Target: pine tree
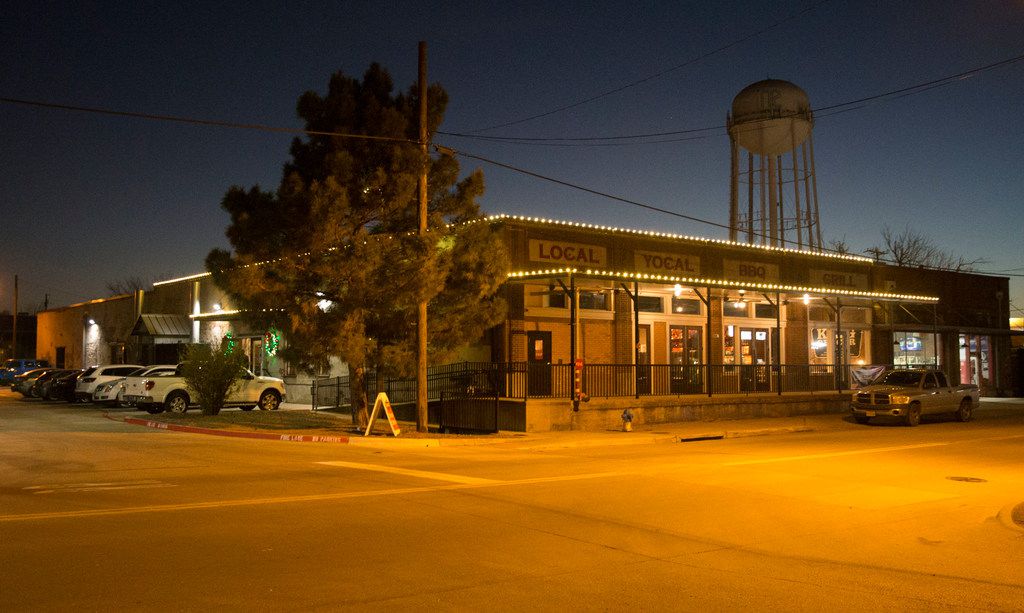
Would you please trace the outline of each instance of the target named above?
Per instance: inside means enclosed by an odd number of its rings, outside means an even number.
[[[479,169],[460,181],[458,161],[447,155],[425,158],[418,144],[418,92],[395,95],[388,71],[373,63],[360,81],[338,72],[331,77],[325,97],[310,91],[301,96],[296,107],[309,135],[294,140],[276,192],[231,186],[221,203],[232,219],[226,233],[234,252],[214,249],[205,261],[217,284],[231,295],[253,325],[279,327],[288,341],[281,356],[309,372],[325,367],[333,356],[349,365],[353,406],[361,426],[365,426],[367,407],[364,378],[369,369],[384,375],[411,376],[415,371],[416,304],[421,299],[429,300],[428,347],[431,363],[443,363],[502,319],[506,305],[496,294],[508,267],[503,245],[482,215],[477,201],[484,192],[484,178]],[[417,181],[424,161],[428,166],[428,234],[417,235]],[[428,90],[428,131],[432,135],[442,121],[448,94],[436,83]],[[355,138],[341,135],[368,135],[376,138]]]

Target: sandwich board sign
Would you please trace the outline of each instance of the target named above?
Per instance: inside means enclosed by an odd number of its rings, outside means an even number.
[[[397,421],[386,393],[380,392],[377,396],[363,436],[369,435],[380,412],[381,407],[383,407],[390,426],[392,434],[397,437],[400,433],[400,429]]]

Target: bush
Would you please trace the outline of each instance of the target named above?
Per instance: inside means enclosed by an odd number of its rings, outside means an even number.
[[[181,367],[181,373],[187,386],[194,396],[195,401],[199,404],[204,415],[218,415],[228,396],[240,382],[240,377],[245,373],[245,357],[241,353],[214,348],[205,344],[190,345],[185,352],[184,361]]]

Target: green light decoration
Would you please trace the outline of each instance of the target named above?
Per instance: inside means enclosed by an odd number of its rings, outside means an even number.
[[[225,355],[229,355],[232,354],[237,346],[237,342],[238,341],[234,340],[232,332],[228,331],[225,335],[226,346],[225,351]]]
[[[276,356],[280,347],[281,337],[280,331],[273,327],[272,327],[264,334],[264,350],[267,356],[272,357]]]

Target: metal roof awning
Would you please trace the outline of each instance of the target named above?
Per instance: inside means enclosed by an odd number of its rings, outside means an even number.
[[[878,291],[870,291],[779,283],[756,282],[738,279],[720,279],[697,277],[686,277],[630,271],[620,271],[614,272],[601,270],[566,268],[555,269],[512,271],[507,274],[507,282],[521,282],[538,279],[550,279],[564,277],[570,277],[657,284],[680,284],[685,286],[708,287],[727,289],[743,289],[749,291],[795,294],[809,294],[815,296],[831,296],[882,301],[923,303],[934,305],[940,300],[937,296],[917,295]]]
[[[136,336],[173,337],[191,337],[191,323],[189,317],[185,315],[167,314],[141,314],[132,329],[131,335]]]

